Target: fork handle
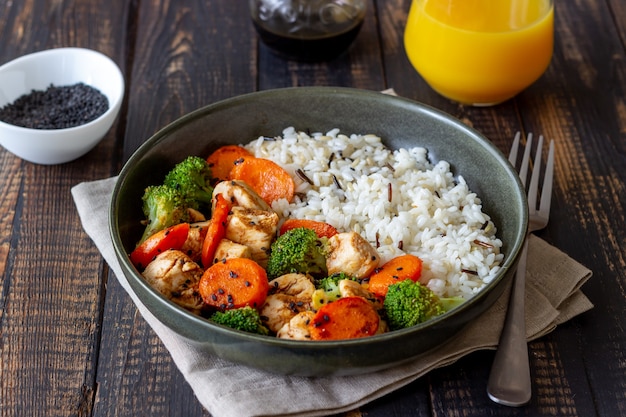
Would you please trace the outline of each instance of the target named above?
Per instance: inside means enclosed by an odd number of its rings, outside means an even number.
[[[519,260],[510,296],[506,319],[487,385],[487,392],[490,399],[497,403],[515,407],[527,404],[530,400],[532,393],[525,321],[525,285],[526,265],[528,238],[526,238]]]

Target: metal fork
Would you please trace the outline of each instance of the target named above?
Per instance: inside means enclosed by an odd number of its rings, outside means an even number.
[[[506,319],[487,385],[487,392],[490,399],[497,403],[515,407],[525,405],[530,401],[532,393],[524,312],[525,281],[528,235],[532,232],[542,229],[548,224],[552,190],[554,163],[554,144],[551,139],[546,164],[539,208],[537,208],[537,201],[543,142],[543,135],[539,137],[530,183],[528,189],[529,222],[527,234],[519,260],[510,296],[509,305]],[[532,134],[528,134],[519,173],[522,184],[526,187],[526,180],[530,159],[530,152],[532,144]],[[517,154],[520,143],[520,132],[515,137],[509,156],[509,160],[514,167],[517,161]]]

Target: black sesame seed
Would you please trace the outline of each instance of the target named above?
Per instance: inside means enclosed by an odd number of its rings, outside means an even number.
[[[51,85],[45,90],[33,90],[0,109],[0,120],[13,125],[29,128],[46,130],[67,128],[82,125],[96,119],[108,110],[109,106],[107,97],[98,90],[83,83],[78,83],[67,86],[57,86]]]

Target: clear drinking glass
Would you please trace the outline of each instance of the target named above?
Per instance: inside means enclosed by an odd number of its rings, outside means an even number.
[[[548,67],[553,53],[554,23],[554,9],[553,0],[413,0],[410,8],[404,35],[405,50],[412,65],[431,87],[443,96],[464,104],[487,106],[503,102],[513,97],[536,81]]]
[[[350,46],[361,29],[366,11],[366,0],[249,0],[250,10],[252,21],[262,41],[275,52],[288,58],[306,61],[316,61],[332,59],[339,55]]]

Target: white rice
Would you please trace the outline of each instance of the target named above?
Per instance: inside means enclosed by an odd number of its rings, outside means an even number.
[[[454,177],[447,162],[441,161],[433,165],[428,159],[427,150],[421,147],[393,150],[386,148],[379,137],[373,135],[343,134],[336,128],[325,134],[297,132],[291,127],[284,130],[282,137],[271,138],[261,137],[245,146],[256,156],[272,160],[285,168],[295,180],[297,196],[291,204],[284,200],[274,203],[273,209],[284,218],[290,217],[325,221],[341,231],[357,231],[378,249],[383,262],[404,253],[412,253],[423,260],[422,282],[441,297],[462,296],[468,299],[493,279],[503,258],[500,249],[503,243],[496,237],[496,229],[487,214],[482,211],[481,201],[477,195],[470,191],[462,176]],[[299,168],[313,184],[311,185],[296,172]]]

